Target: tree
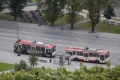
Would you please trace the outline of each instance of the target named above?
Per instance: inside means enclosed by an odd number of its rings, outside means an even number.
[[[45,14],[44,18],[49,22],[51,22],[51,25],[54,26],[54,22],[60,17],[61,12],[64,7],[66,3],[66,0],[45,0],[43,3],[41,0],[37,0],[37,5],[38,9],[42,9],[42,10]]]
[[[29,60],[30,65],[34,68],[35,64],[36,66],[38,61],[38,56],[36,50],[35,52],[34,50],[30,52],[30,55],[28,60]]]
[[[14,19],[17,20],[17,16],[19,15],[23,12],[22,9],[26,6],[27,2],[27,0],[8,0],[8,2],[9,8],[11,12],[14,16]]]
[[[81,8],[82,0],[69,0],[68,2],[68,6],[67,10],[68,8],[68,13],[66,19],[68,23],[71,23],[71,29],[73,29],[73,27],[74,23],[78,20],[78,16],[77,18],[79,12],[81,11],[82,7]]]
[[[4,9],[3,4],[4,6],[4,0],[0,0],[0,12]]]
[[[105,16],[107,20],[108,18],[108,27],[109,25],[109,20],[112,19],[110,18],[114,16],[114,8],[111,6],[109,4],[106,10],[104,10],[103,16],[104,14],[104,18]]]
[[[89,12],[89,16],[91,23],[92,27],[91,32],[94,32],[94,27],[99,23],[101,15],[100,17],[101,14],[100,13],[101,9],[102,11],[104,7],[105,8],[109,3],[109,0],[86,0],[85,2],[85,6],[86,8]]]

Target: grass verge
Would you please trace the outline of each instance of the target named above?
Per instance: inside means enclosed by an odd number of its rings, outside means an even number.
[[[103,22],[104,21],[100,21],[97,28],[97,26],[95,26],[95,30],[97,30],[98,27],[98,31],[102,32],[115,33],[120,34],[120,25],[112,25],[112,23],[109,27],[108,24]],[[91,30],[91,23],[89,22],[85,22],[87,23],[77,24],[79,25],[74,25],[74,28],[78,30]]]
[[[0,62],[0,72],[13,69],[14,67],[14,65],[13,64],[9,64]]]
[[[14,21],[14,16],[11,16],[6,14],[0,13],[0,19],[3,20]]]
[[[36,0],[32,0],[32,2],[36,2]]]

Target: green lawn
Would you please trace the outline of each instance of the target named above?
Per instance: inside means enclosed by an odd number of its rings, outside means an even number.
[[[0,13],[0,19],[3,20],[14,21],[14,17],[6,14]]]
[[[14,16],[9,15],[1,13],[0,14],[0,20],[3,20],[14,21]],[[17,19],[20,20],[20,18]]]
[[[109,27],[108,24],[102,21],[100,21],[100,23],[98,25],[98,31],[103,32],[115,33],[120,34],[120,25],[112,25],[112,23]],[[90,22],[85,22],[87,23],[83,23],[78,25],[74,25],[74,28],[80,30],[91,30],[91,26]],[[97,27],[95,27],[95,30],[97,30]]]
[[[9,64],[0,62],[0,72],[13,69],[14,67],[14,65],[13,64]]]
[[[32,2],[36,2],[36,0],[32,0]]]

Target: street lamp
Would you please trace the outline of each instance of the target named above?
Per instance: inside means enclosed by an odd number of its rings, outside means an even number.
[[[22,23],[18,22],[18,21],[17,19],[17,40],[19,40],[19,36],[18,31],[19,25]],[[18,43],[17,42],[18,46],[17,44],[18,52],[18,56],[20,56],[20,52],[19,41],[17,41]]]
[[[98,23],[97,25],[97,34],[96,38],[100,38],[98,36]]]

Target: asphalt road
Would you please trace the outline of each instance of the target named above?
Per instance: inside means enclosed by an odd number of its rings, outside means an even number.
[[[120,39],[116,38],[101,37],[97,38],[96,37],[97,33],[89,33],[89,31],[79,30],[68,30],[66,27],[64,30],[60,30],[60,27],[52,27],[44,25],[40,26],[36,25],[38,24],[21,23],[21,25],[19,25],[19,31],[18,29],[19,34],[19,38],[21,39],[30,40],[34,40],[43,42],[48,43],[52,43],[56,44],[57,48],[57,54],[64,54],[65,50],[64,51],[65,47],[70,46],[84,47],[74,38],[69,34],[72,33],[75,35],[87,45],[88,47],[93,48],[102,49],[106,49],[110,51],[111,63],[112,66],[114,66],[118,64],[120,64],[119,62],[120,60]],[[28,56],[26,55],[18,56],[21,58],[18,58],[17,53],[16,55],[13,51],[13,44],[14,42],[17,38],[17,23],[15,22],[4,21],[0,21],[0,56],[0,62],[14,63],[20,61],[18,60],[23,59],[27,60]],[[73,62],[73,63],[69,69],[71,70],[72,66],[74,66],[74,68],[79,67],[79,63],[77,63]],[[84,63],[87,67],[91,67],[97,64],[92,63],[88,63],[84,62]],[[99,32],[98,35],[99,36],[100,34],[104,35],[104,34]],[[99,64],[100,66],[104,66],[103,64]],[[10,54],[7,56],[8,52]],[[49,66],[50,66],[50,64],[46,65]],[[13,56],[14,58],[14,59],[12,58]],[[52,64],[51,66],[53,66]],[[11,60],[12,59],[14,60]],[[15,60],[17,61],[14,61]]]

